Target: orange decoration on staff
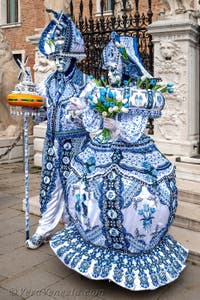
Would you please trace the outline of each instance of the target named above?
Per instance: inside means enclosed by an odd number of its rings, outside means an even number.
[[[38,108],[44,105],[43,98],[42,96],[31,94],[18,94],[12,93],[7,96],[7,100],[10,105],[13,106],[22,106],[29,107]]]
[[[26,67],[27,61],[28,61],[28,57],[26,57],[24,62],[21,62],[18,58],[17,63],[21,69],[18,78],[19,82],[22,78],[23,80],[16,85],[14,91],[7,96],[7,100],[10,105],[13,106],[29,107],[34,108],[39,108],[44,105],[43,97],[38,94],[36,86],[33,82],[31,74],[30,67]]]

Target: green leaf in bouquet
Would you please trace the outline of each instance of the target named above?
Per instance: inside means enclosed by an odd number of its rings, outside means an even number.
[[[160,92],[162,93],[166,93],[168,91],[168,87],[165,87],[161,89]]]
[[[150,83],[148,79],[146,78],[145,82],[146,88],[147,89],[149,89],[150,85]]]
[[[99,80],[95,78],[94,79],[95,84],[99,87],[102,87],[102,83],[101,80]]]
[[[129,78],[127,86],[130,86],[131,81],[132,83],[132,78]]]
[[[106,128],[105,127],[102,131],[103,142],[104,140],[105,142],[109,140],[111,137],[111,133],[109,129]]]
[[[143,82],[141,78],[138,78],[136,84],[137,87],[139,88],[142,84]]]
[[[163,87],[161,85],[157,85],[153,87],[152,90],[156,91],[160,89],[161,88]]]

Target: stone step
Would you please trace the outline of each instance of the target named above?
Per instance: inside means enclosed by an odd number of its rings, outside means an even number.
[[[195,263],[200,264],[200,232],[195,232],[188,229],[177,227],[174,224],[170,229],[170,234],[179,242],[188,249],[189,249],[189,256],[188,260]]]
[[[176,169],[176,173],[177,179],[180,179],[187,180],[200,183],[200,164],[195,163],[183,162],[175,161]]]
[[[47,125],[46,121],[44,122],[43,122],[39,124],[34,126],[34,133],[33,131],[34,137],[39,138],[45,138],[46,133],[46,129]]]
[[[178,157],[175,159],[177,162],[181,162],[195,164],[200,165],[200,156],[199,154],[191,157],[182,156]]]
[[[39,195],[31,197],[29,199],[29,213],[35,215],[40,216],[40,210]],[[26,208],[25,199],[23,199],[22,204],[22,209],[24,212]]]
[[[188,202],[196,204],[200,204],[200,184],[197,182],[183,179],[177,178],[176,180],[178,191],[178,198],[182,201]]]
[[[200,232],[200,205],[192,203],[188,203],[183,201],[179,201],[178,203],[178,207],[176,212],[176,216],[174,221],[174,225],[187,229],[189,229],[193,231],[197,231]]]
[[[34,151],[39,152],[43,153],[41,152],[43,152],[44,143],[44,139],[40,138],[35,138],[34,141]]]
[[[3,154],[15,143],[16,137],[0,137],[0,156],[3,155],[1,159],[0,157],[0,164],[5,163],[11,163],[23,161],[24,157],[23,143],[23,139],[21,138],[18,142],[16,146],[4,156]],[[29,158],[33,157],[33,152],[34,154],[33,147],[33,136],[29,136]]]
[[[34,159],[34,166],[38,167],[42,167],[42,152],[37,152],[36,154],[35,152]]]

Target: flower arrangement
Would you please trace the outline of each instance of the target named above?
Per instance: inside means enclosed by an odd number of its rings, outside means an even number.
[[[104,118],[111,118],[115,117],[118,113],[128,113],[129,108],[129,104],[130,94],[126,91],[130,90],[125,88],[133,84],[132,79],[121,81],[121,78],[117,78],[117,84],[114,85],[115,87],[110,86],[105,80],[104,76],[101,76],[100,80],[96,79],[92,76],[89,77],[94,81],[99,88],[96,94],[90,94],[88,97],[89,102],[89,106],[95,110]],[[156,78],[147,78],[145,75],[137,79],[136,86],[138,88],[149,89],[163,93],[167,92],[172,94],[174,91],[173,86],[175,86],[171,83],[164,84]],[[107,128],[103,128],[102,133],[103,141],[108,141],[111,137],[111,131]],[[118,89],[114,88],[117,87]]]
[[[150,89],[154,91],[157,91],[162,93],[166,93],[166,92],[170,93],[170,94],[174,92],[174,88],[173,90],[174,84],[172,83],[164,83],[158,79],[156,78],[147,78],[146,76],[142,76],[137,79],[136,86],[139,88]]]
[[[112,87],[107,86],[104,80],[104,78],[101,78],[101,81],[104,81],[105,85],[106,86],[100,87],[96,95],[90,94],[88,97],[89,102],[89,106],[98,112],[102,117],[107,118],[112,118],[118,114],[119,113],[128,113],[130,95],[128,94],[124,95],[124,90],[112,91]],[[111,133],[109,129],[105,128],[102,130],[103,140],[105,141],[110,139],[111,137]]]

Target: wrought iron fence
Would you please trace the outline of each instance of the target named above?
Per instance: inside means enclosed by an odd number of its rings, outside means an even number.
[[[114,31],[121,35],[134,36],[137,38],[139,51],[141,57],[144,65],[149,72],[153,75],[153,49],[152,36],[147,32],[147,27],[152,21],[153,12],[152,11],[152,0],[139,0],[131,1],[133,7],[128,11],[127,6],[128,0],[122,0],[121,3],[122,7],[120,14],[116,15],[116,0],[110,0],[109,6],[111,10],[105,13],[105,7],[108,7],[105,0],[99,0],[100,10],[98,14],[94,9],[95,5],[93,0],[84,1],[80,0],[78,16],[74,14],[74,5],[75,1],[71,0],[70,3],[70,14],[83,36],[85,42],[87,58],[78,66],[84,73],[94,75],[97,79],[102,75],[107,76],[107,73],[101,69],[101,56],[102,50],[109,40],[110,33]],[[153,135],[153,120],[150,118],[148,125],[148,133]],[[142,1],[146,6],[146,12],[141,12],[139,8]],[[96,4],[98,0],[95,0]]]
[[[90,0],[86,1],[80,0],[78,17],[74,15],[74,1],[70,0],[70,14],[77,26],[81,31],[85,41],[87,58],[81,63],[80,67],[85,73],[95,75],[93,76],[98,77],[105,72],[100,69],[100,63],[102,50],[109,40],[110,33],[114,31],[120,34],[131,36],[136,36],[138,43],[139,51],[144,65],[149,72],[153,74],[153,47],[151,35],[148,34],[147,27],[152,21],[152,0],[139,0],[131,1],[133,7],[131,11],[127,11],[127,0],[121,0],[122,6],[121,15],[116,15],[116,0],[110,0],[110,11],[105,13],[104,7],[108,0],[99,0],[100,10],[98,14],[94,9],[94,1]],[[146,12],[140,12],[139,9],[140,2],[146,2]],[[87,12],[88,16],[85,16],[85,12]]]

